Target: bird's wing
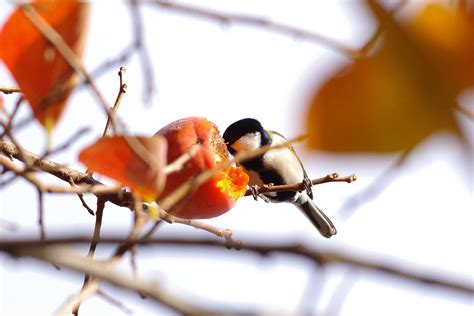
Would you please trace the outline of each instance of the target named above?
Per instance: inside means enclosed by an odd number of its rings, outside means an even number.
[[[304,179],[310,181],[310,178],[309,178],[302,162],[300,158],[296,152],[294,148],[290,143],[288,146],[288,147],[294,154],[300,164],[303,171]],[[280,133],[275,131],[269,130],[267,131],[271,134],[269,135],[275,134],[281,137],[286,140],[288,139]],[[310,187],[308,194],[311,199],[313,198],[313,194],[311,189]]]
[[[294,148],[290,143],[288,146],[288,147],[294,154],[299,162],[303,170],[303,171],[305,178],[309,178],[308,177],[303,164],[301,160],[297,154]],[[273,134],[275,134],[281,137],[286,140],[288,139],[280,133],[275,131],[269,130],[270,135]]]

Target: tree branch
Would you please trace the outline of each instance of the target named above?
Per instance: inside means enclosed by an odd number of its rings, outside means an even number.
[[[297,191],[301,192],[301,191],[305,190],[305,186],[303,182],[301,183],[292,184],[286,185],[264,185],[255,189],[261,194],[266,193],[282,191]],[[332,182],[342,182],[351,183],[357,180],[357,176],[354,174],[344,177],[340,177],[338,173],[332,173],[324,177],[315,179],[311,181],[313,185],[315,185]],[[246,190],[245,196],[249,196],[254,194],[252,190]]]
[[[324,45],[337,51],[351,58],[356,58],[360,57],[359,51],[351,48],[335,40],[325,36],[292,26],[274,22],[270,20],[255,16],[239,14],[226,13],[211,9],[184,4],[172,1],[152,0],[143,2],[155,4],[160,7],[180,13],[213,20],[225,24],[241,24],[261,28],[278,33],[291,36],[295,38],[307,40]]]
[[[11,87],[0,85],[0,92],[2,92],[4,94],[21,93],[21,92],[20,88],[15,87]]]
[[[299,243],[266,244],[253,242],[247,242],[242,246],[241,251],[246,251],[258,254],[263,256],[267,256],[273,253],[281,253],[305,257],[317,265],[342,264],[366,270],[370,270],[400,278],[421,283],[425,285],[438,287],[472,297],[474,294],[474,286],[466,282],[461,282],[443,277],[417,272],[425,270],[422,267],[409,269],[391,264],[375,261],[337,251],[322,250]],[[50,239],[42,241],[34,239],[0,241],[0,251],[15,255],[23,249],[33,249],[56,245],[75,244],[87,243],[91,242],[90,237],[76,236],[69,237]],[[213,239],[200,239],[166,238],[162,237],[158,239],[138,239],[133,242],[138,245],[157,245],[179,247],[198,247],[202,250],[204,247],[220,249],[224,250],[223,243]],[[116,237],[110,236],[101,238],[100,242],[103,244],[121,244],[127,241],[120,237]]]
[[[192,304],[179,297],[172,295],[162,288],[155,282],[141,280],[137,280],[124,274],[112,271],[100,264],[95,260],[83,257],[72,250],[56,247],[28,248],[18,249],[10,252],[11,255],[19,257],[32,257],[40,260],[49,262],[76,271],[89,274],[97,278],[107,282],[117,287],[143,294],[154,301],[170,308],[185,315],[223,315],[228,313],[228,311],[216,311]]]

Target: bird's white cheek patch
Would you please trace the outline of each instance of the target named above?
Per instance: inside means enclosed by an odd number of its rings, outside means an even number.
[[[242,151],[251,151],[256,149],[260,147],[261,140],[260,142],[261,134],[258,132],[254,133],[245,135],[234,143],[231,147],[237,152]]]

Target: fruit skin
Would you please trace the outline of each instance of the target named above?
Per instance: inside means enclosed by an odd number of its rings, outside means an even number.
[[[186,181],[201,172],[216,168],[221,163],[229,160],[229,153],[216,125],[205,118],[197,117],[188,117],[173,122],[159,130],[156,134],[164,136],[168,143],[167,161],[170,163],[188,151],[195,143],[200,143],[201,147],[195,155],[184,165],[181,171],[168,175],[166,185],[159,199],[164,197]],[[188,219],[203,219],[216,217],[225,213],[235,205],[237,199],[244,194],[248,181],[248,175],[240,168],[230,167],[218,173],[210,180],[202,184],[183,201],[169,211],[174,215]]]

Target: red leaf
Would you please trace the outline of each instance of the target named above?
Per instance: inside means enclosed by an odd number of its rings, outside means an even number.
[[[36,119],[49,130],[53,128],[62,113],[68,97],[77,83],[77,76],[74,71],[53,45],[40,32],[25,15],[22,9],[18,8],[13,13],[2,28],[0,39],[0,56],[18,84],[28,101]],[[68,1],[39,1],[31,4],[41,17],[53,27],[79,58],[82,54],[86,27],[88,18],[89,4],[84,2]]]
[[[129,187],[145,201],[152,201],[160,194],[165,184],[166,176],[163,172],[163,169],[166,165],[167,144],[165,138],[160,136],[146,137],[127,137],[117,136],[101,138],[97,142],[81,151],[79,155],[79,160],[91,170],[97,172],[113,179],[124,185]]]

